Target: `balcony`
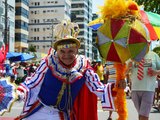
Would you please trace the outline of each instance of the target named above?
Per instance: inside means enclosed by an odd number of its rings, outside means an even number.
[[[3,13],[3,8],[0,4],[0,15],[4,14]]]

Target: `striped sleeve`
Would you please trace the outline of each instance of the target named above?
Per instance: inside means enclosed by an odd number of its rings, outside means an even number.
[[[101,83],[99,78],[97,74],[92,70],[88,69],[90,70],[87,70],[85,75],[86,79],[86,84],[90,91],[97,95],[97,97],[98,97],[101,99],[102,107],[104,110],[115,110],[114,102],[113,100],[111,86],[112,84],[111,83],[105,84]]]
[[[38,94],[40,90],[40,88],[42,84],[45,74],[48,68],[45,62],[45,60],[43,60],[40,65],[37,69],[35,73],[30,77],[27,77],[25,81],[19,85],[19,87],[17,89],[18,92],[17,93],[21,95],[21,96],[23,99],[22,94],[23,93],[25,101],[26,101],[26,106],[29,106],[34,103],[37,98]]]

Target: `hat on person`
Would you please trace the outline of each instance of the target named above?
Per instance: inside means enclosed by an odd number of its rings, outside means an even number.
[[[80,42],[77,38],[79,31],[79,27],[77,23],[73,23],[69,21],[65,20],[63,21],[59,24],[56,25],[54,31],[54,36],[55,40],[53,44],[53,48],[56,50],[63,48],[67,48],[74,47],[80,48],[81,44],[80,46]]]

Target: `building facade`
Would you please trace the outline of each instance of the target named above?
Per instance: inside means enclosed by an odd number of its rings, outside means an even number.
[[[8,47],[8,51],[14,51],[15,35],[15,1],[13,0],[0,0],[0,41],[5,43]]]
[[[16,0],[16,6],[15,21],[15,51],[20,52],[25,52],[28,48],[28,37],[29,33],[28,31],[29,15],[29,0]]]
[[[92,43],[93,47],[92,48],[92,56],[93,56],[92,60],[96,61],[101,59],[100,55],[97,44],[96,44],[97,30],[92,30],[92,41],[93,39]],[[93,14],[92,20],[94,20],[98,18],[98,15],[97,14]]]
[[[70,0],[72,1],[71,12],[71,16],[72,22],[74,22],[78,23],[80,28],[80,32],[78,38],[80,40],[81,44],[81,48],[79,50],[80,54],[83,54],[88,57],[92,60],[93,56],[92,51],[92,29],[88,27],[88,24],[91,20],[92,22],[92,0]]]
[[[71,6],[71,0],[30,0],[29,5],[29,10],[30,8],[29,15],[29,42],[28,40],[29,45],[31,45],[35,47],[37,52],[46,53],[47,53],[54,41],[54,25],[58,24],[59,23],[63,20],[66,19],[66,20],[70,20],[71,10],[70,12]]]

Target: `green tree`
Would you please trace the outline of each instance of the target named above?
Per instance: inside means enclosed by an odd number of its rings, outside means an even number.
[[[35,47],[31,45],[30,47],[29,45],[28,51],[33,52],[37,52]]]
[[[160,46],[156,47],[152,50],[155,52],[160,56]]]
[[[30,45],[27,51],[28,53],[32,52],[34,56],[34,59],[38,58],[37,57],[36,52],[37,52],[36,48],[32,45]]]
[[[160,14],[160,0],[135,0],[138,4],[139,5],[144,5],[145,6],[144,9],[146,11],[150,11],[155,13]]]

